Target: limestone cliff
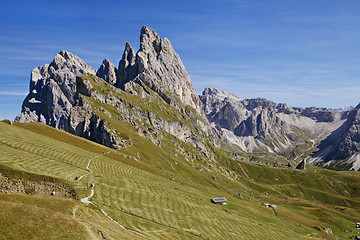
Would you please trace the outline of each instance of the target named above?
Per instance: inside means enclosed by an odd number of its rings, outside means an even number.
[[[140,48],[136,55],[130,44],[126,43],[125,49],[122,58],[119,63],[118,72],[118,79],[116,85],[125,90],[126,90],[128,82],[139,80],[144,83],[150,88],[159,94],[166,102],[179,108],[176,98],[179,98],[181,104],[192,106],[200,116],[204,116],[201,102],[195,92],[189,76],[179,56],[173,48],[169,40],[166,38],[161,39],[157,33],[151,28],[145,26],[141,29],[140,38]]]
[[[52,62],[41,67],[38,67],[32,70],[31,75],[29,93],[23,102],[21,114],[16,117],[15,121],[25,122],[38,121],[60,129],[67,130],[68,122],[70,111],[75,102],[76,94],[76,76],[82,74],[88,73],[93,74],[97,73],[94,69],[85,63],[77,56],[67,51],[62,51],[56,55]]]

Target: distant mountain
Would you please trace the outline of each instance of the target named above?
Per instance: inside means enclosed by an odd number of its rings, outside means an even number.
[[[341,108],[333,109],[329,109],[336,112],[344,112],[349,111],[355,108],[356,107],[354,107],[350,105],[346,105]]]
[[[308,158],[310,162],[325,167],[329,166],[328,159],[334,159],[332,166],[336,166],[337,169],[351,169],[358,170],[360,167],[357,159],[360,151],[359,146],[360,138],[358,138],[356,129],[358,125],[356,118],[357,110],[353,110],[349,112],[343,111],[334,111],[330,109],[312,107],[303,109],[303,108],[290,107],[285,104],[277,104],[269,100],[260,98],[254,99],[241,99],[232,94],[211,88],[206,88],[200,97],[204,105],[204,110],[210,122],[215,124],[217,133],[220,139],[230,144],[236,145],[246,152],[274,152],[291,160],[297,161],[300,159]],[[311,152],[315,150],[317,146],[321,149],[311,156]],[[342,160],[351,158],[345,161]]]

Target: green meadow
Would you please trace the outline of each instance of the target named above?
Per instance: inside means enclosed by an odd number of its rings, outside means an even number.
[[[339,172],[320,169],[301,171],[268,167],[231,159],[219,150],[216,150],[216,166],[210,169],[207,162],[190,163],[182,155],[171,152],[171,145],[160,148],[125,126],[120,126],[116,129],[131,140],[132,145],[122,150],[114,150],[39,123],[15,124],[0,122],[0,171],[3,175],[14,174],[19,178],[31,179],[39,182],[49,180],[65,183],[72,187],[87,186],[89,182],[94,183],[94,195],[91,200],[95,205],[81,203],[80,199],[90,194],[90,190],[76,190],[76,199],[55,198],[49,195],[44,197],[28,194],[12,194],[0,193],[0,239],[347,239],[360,234],[354,224],[360,221],[360,172]],[[215,197],[226,197],[228,201],[227,205],[215,205],[209,201]],[[276,204],[277,208],[265,208],[260,203]],[[171,136],[165,135],[171,143]],[[187,151],[196,151],[188,147]],[[81,176],[81,180],[74,179]]]

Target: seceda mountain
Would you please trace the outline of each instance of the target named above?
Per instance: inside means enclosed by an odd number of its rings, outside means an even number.
[[[30,91],[23,103],[22,112],[15,120],[21,122],[38,121],[88,139],[112,148],[125,148],[132,144],[132,139],[121,133],[121,126],[132,127],[138,133],[164,149],[167,145],[165,141],[172,141],[175,147],[174,154],[181,154],[191,161],[196,160],[214,162],[214,148],[220,149],[233,158],[271,165],[290,167],[305,159],[309,163],[334,169],[347,170],[360,170],[360,104],[354,110],[338,112],[322,108],[300,108],[290,107],[285,104],[278,104],[266,99],[241,99],[234,95],[211,88],[206,88],[200,97],[195,94],[191,81],[180,58],[167,38],[161,39],[155,31],[147,27],[142,27],[140,38],[140,49],[136,53],[128,42],[117,68],[105,58],[97,71],[72,53],[65,51],[59,52],[51,63],[34,69],[31,73]],[[181,142],[185,142],[195,148],[196,152],[190,152],[182,147]]]

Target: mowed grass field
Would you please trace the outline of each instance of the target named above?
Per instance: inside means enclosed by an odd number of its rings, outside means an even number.
[[[17,123],[10,125],[0,121],[0,164],[18,171],[45,175],[61,179],[73,186],[85,186],[90,182],[94,183],[94,194],[91,201],[104,210],[115,222],[110,220],[96,206],[83,204],[79,200],[0,193],[0,239],[325,239],[348,238],[357,234],[353,225],[359,216],[360,204],[360,175],[354,172],[308,171],[303,172],[272,168],[227,160],[229,169],[238,173],[238,180],[230,178],[218,171],[216,180],[211,178],[211,173],[198,171],[180,156],[175,156],[131,132],[126,132],[134,144],[125,150],[113,150],[86,140],[38,123],[23,124]],[[212,197],[226,197],[229,201],[227,205],[216,205],[209,202]],[[261,207],[262,201],[275,204],[279,207],[275,209]],[[89,190],[77,192],[79,198],[89,195]],[[327,234],[323,229],[331,228],[333,234]],[[73,180],[81,175],[86,175],[79,181]],[[90,166],[92,174],[86,169],[91,158]],[[219,161],[225,161],[219,152]]]

